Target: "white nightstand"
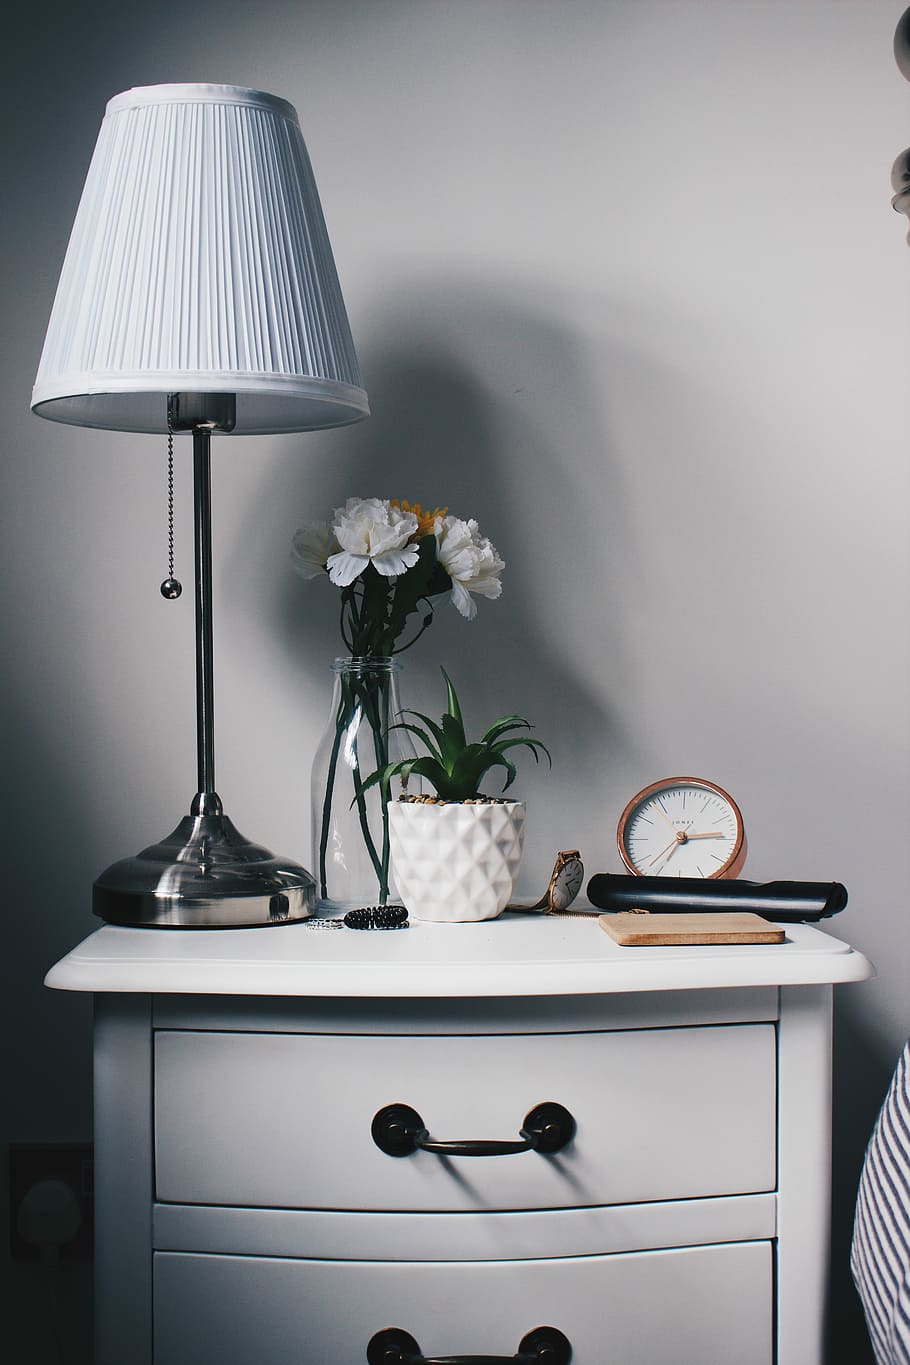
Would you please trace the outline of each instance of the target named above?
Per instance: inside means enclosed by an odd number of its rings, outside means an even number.
[[[575,1365],[821,1365],[829,1214],[832,985],[870,976],[869,962],[845,944],[808,926],[789,926],[786,944],[772,947],[620,948],[591,920],[506,915],[497,921],[380,932],[331,931],[303,924],[230,931],[100,929],[50,971],[49,986],[95,993],[97,1365],[351,1365],[429,1357],[559,1361],[526,1335],[547,1326],[567,1339]],[[416,1112],[432,1139],[516,1142],[527,1115],[543,1102],[558,1102],[571,1116],[568,1141],[558,1150],[466,1155],[382,1151],[382,1110],[403,1104]],[[391,1327],[411,1336],[422,1354],[383,1354],[376,1335]],[[412,1140],[392,1116],[391,1136]]]

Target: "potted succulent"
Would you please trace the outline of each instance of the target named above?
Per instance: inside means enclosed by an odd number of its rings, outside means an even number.
[[[520,746],[529,749],[537,762],[540,751],[550,760],[550,753],[540,741],[514,731],[532,728],[522,716],[510,715],[494,721],[477,742],[467,740],[461,709],[453,684],[443,667],[447,696],[447,709],[438,723],[419,711],[404,711],[417,720],[399,722],[427,752],[383,766],[371,774],[364,786],[380,783],[385,793],[395,776],[405,785],[412,775],[421,777],[435,789],[436,794],[402,795],[388,806],[392,869],[401,900],[415,918],[443,921],[473,921],[497,917],[512,896],[520,863],[525,817],[524,803],[499,796],[482,795],[479,784],[492,769],[504,770],[503,793],[516,778],[516,767],[509,753]]]

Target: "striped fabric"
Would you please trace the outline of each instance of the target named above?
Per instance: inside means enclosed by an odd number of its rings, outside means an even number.
[[[910,1041],[902,1052],[868,1146],[859,1187],[850,1267],[864,1308],[870,1338],[878,1365],[910,1365],[910,1093]]]

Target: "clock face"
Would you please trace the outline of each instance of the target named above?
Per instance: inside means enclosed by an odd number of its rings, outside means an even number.
[[[741,814],[733,799],[719,787],[702,779],[679,777],[654,783],[635,796],[624,811],[618,826],[617,839],[620,856],[631,873],[644,876],[707,878],[731,878],[737,875],[745,859],[745,836]]]

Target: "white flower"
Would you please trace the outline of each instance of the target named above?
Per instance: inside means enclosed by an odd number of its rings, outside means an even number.
[[[329,556],[338,550],[338,545],[334,532],[326,523],[315,523],[299,529],[293,536],[291,558],[293,569],[304,579],[311,579],[326,571]]]
[[[417,517],[412,513],[403,511],[386,500],[350,498],[342,509],[335,509],[333,529],[341,550],[329,556],[327,562],[331,581],[338,586],[347,587],[372,563],[377,572],[386,577],[393,577],[403,573],[418,561],[418,547],[408,543],[417,528]]]
[[[491,599],[499,598],[502,589],[498,576],[505,566],[489,539],[480,535],[477,522],[473,520],[464,521],[454,516],[448,515],[436,519],[434,526],[437,543],[437,558],[452,579],[451,600],[459,612],[468,619],[476,617],[476,607],[469,594],[478,594]]]

